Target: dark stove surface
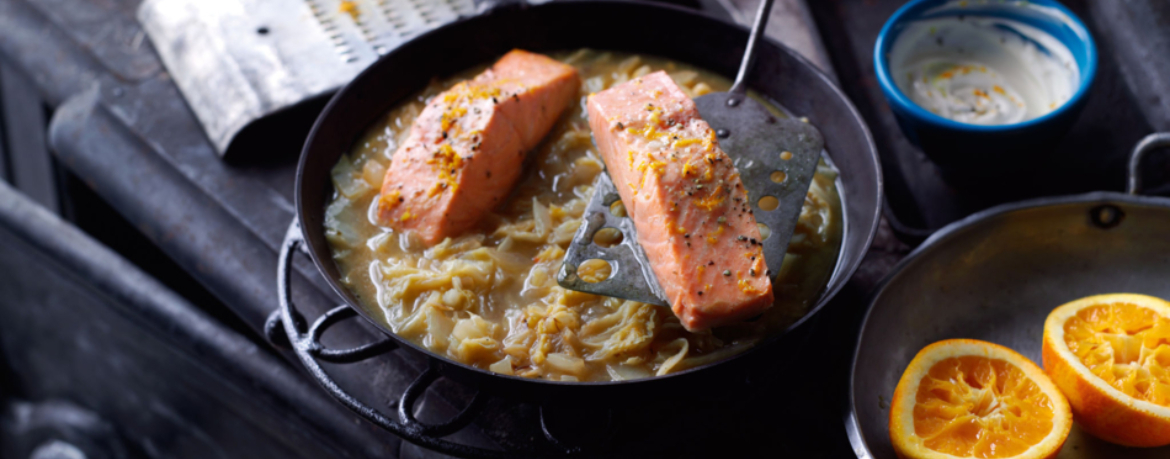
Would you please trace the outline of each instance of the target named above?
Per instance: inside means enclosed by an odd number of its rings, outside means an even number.
[[[0,0],[0,54],[32,78],[55,111],[50,139],[58,159],[220,299],[259,336],[267,315],[276,307],[276,253],[293,214],[292,197],[296,155],[313,114],[313,106],[266,126],[265,141],[242,146],[260,151],[246,162],[221,162],[133,18],[138,0]],[[883,224],[870,254],[851,282],[813,323],[805,341],[780,352],[743,378],[743,385],[722,399],[650,402],[607,410],[547,407],[549,426],[565,439],[586,429],[574,420],[593,419],[585,425],[612,425],[580,435],[580,442],[626,455],[851,457],[843,426],[849,365],[867,293],[909,249]],[[895,0],[809,1],[842,84],[865,115],[882,149],[898,216],[916,226],[934,228],[988,203],[954,191],[939,179],[928,162],[902,139],[878,94],[867,57],[882,21],[902,2]],[[1102,51],[1102,71],[1085,115],[1060,150],[1085,152],[1038,185],[1038,194],[1076,191],[1053,183],[1078,177],[1075,187],[1120,189],[1119,156],[1151,128],[1149,100],[1135,100],[1118,54]],[[398,352],[357,364],[324,366],[343,388],[373,406],[386,407],[427,365],[419,358]],[[450,439],[475,446],[527,449],[543,441],[537,406],[490,400],[486,414]],[[404,457],[428,457],[431,453],[400,441],[349,413],[343,413],[353,424],[321,427],[325,433],[352,443],[355,455],[377,455],[396,450]],[[301,256],[294,266],[293,299],[307,316],[317,316],[337,304],[309,261]],[[1111,11],[1157,3],[1136,1],[1089,5],[1073,0],[1070,6],[1094,25],[1096,34],[1124,26],[1127,16]],[[469,391],[454,384],[441,384],[423,399],[421,419],[447,419],[465,402]],[[355,322],[325,337],[332,346],[351,346],[370,341],[378,332]],[[1129,43],[1101,40],[1103,49]],[[304,408],[289,416],[317,416]]]

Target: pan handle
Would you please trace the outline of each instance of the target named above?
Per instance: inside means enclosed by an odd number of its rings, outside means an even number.
[[[468,405],[451,419],[435,424],[421,422],[414,414],[418,402],[425,391],[442,376],[439,365],[432,358],[427,370],[417,377],[391,405],[397,412],[396,419],[385,415],[356,398],[341,388],[323,368],[319,362],[342,364],[358,362],[394,351],[399,347],[388,338],[349,349],[332,349],[322,344],[321,338],[327,329],[336,324],[358,316],[355,310],[346,305],[339,306],[321,315],[310,325],[293,304],[291,292],[291,272],[295,252],[304,251],[305,243],[298,220],[294,219],[287,230],[279,255],[277,269],[277,293],[280,307],[272,314],[265,325],[265,333],[271,343],[283,348],[291,348],[309,373],[333,398],[362,417],[410,442],[448,454],[500,459],[516,457],[502,452],[454,442],[440,438],[453,434],[470,424],[482,411],[488,395],[478,390]]]
[[[1128,168],[1128,176],[1127,193],[1131,195],[1137,195],[1142,193],[1143,189],[1141,177],[1141,166],[1145,157],[1149,152],[1158,148],[1166,147],[1170,147],[1170,132],[1160,132],[1151,134],[1143,138],[1135,147],[1130,157]]]

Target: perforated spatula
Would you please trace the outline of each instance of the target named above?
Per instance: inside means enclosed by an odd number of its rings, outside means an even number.
[[[771,276],[779,272],[824,146],[820,132],[810,124],[795,119],[777,117],[761,104],[748,97],[745,80],[754,62],[756,48],[765,27],[773,0],[763,0],[760,5],[736,79],[729,92],[708,94],[694,99],[700,115],[716,132],[719,145],[732,159],[748,192],[757,222],[767,228],[761,228],[764,257]],[[560,285],[569,289],[661,305],[668,303],[644,253],[638,243],[633,221],[620,213],[611,212],[611,206],[620,199],[611,178],[603,172],[596,182],[594,194],[585,212],[585,222],[576,233],[567,251],[558,279]],[[577,268],[588,259],[603,259],[610,264],[612,275],[601,282],[586,282],[577,275]],[[622,234],[622,242],[611,247],[603,247],[594,243],[594,233],[605,227],[617,228]]]

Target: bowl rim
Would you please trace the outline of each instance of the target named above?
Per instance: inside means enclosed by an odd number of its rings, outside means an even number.
[[[910,13],[916,11],[926,3],[941,3],[953,0],[911,0],[894,12],[882,27],[874,47],[873,58],[874,69],[882,92],[892,109],[902,112],[918,121],[940,128],[981,133],[1001,133],[1021,130],[1051,122],[1067,113],[1074,112],[1084,99],[1095,79],[1098,63],[1098,51],[1094,38],[1080,18],[1060,2],[1055,0],[1030,0],[1029,3],[1036,4],[1057,9],[1069,19],[1068,24],[1085,45],[1085,66],[1080,68],[1081,76],[1077,89],[1071,98],[1052,111],[1038,117],[1010,124],[986,125],[961,122],[949,119],[925,109],[905,95],[892,79],[888,68],[889,60],[886,56],[896,40],[894,30],[896,26],[906,23]]]

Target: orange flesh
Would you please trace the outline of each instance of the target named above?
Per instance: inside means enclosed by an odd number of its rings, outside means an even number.
[[[936,363],[920,381],[913,414],[915,434],[924,439],[924,445],[933,450],[961,457],[990,458],[1012,457],[1020,454],[1039,443],[1053,430],[1053,410],[1051,401],[1038,385],[1016,366],[1006,361],[979,356],[963,356],[944,359]]]
[[[1170,406],[1170,319],[1160,316],[1152,310],[1132,304],[1115,303],[1081,309],[1075,316],[1068,319],[1064,325],[1064,340],[1070,351],[1095,375],[1122,392],[1135,398],[1163,406]]]
[[[773,293],[762,251],[761,238],[744,186],[730,158],[719,148],[713,129],[701,119],[693,101],[661,70],[589,96],[587,104],[590,125],[601,156],[638,233],[638,243],[642,246],[674,312],[688,330],[699,330],[742,320],[760,313],[773,304]]]
[[[515,50],[503,57],[491,68],[471,80],[462,82],[431,100],[412,126],[410,135],[395,154],[384,179],[378,210],[379,222],[400,231],[415,230],[426,245],[432,245],[470,229],[487,213],[503,201],[519,178],[526,153],[538,144],[573,100],[580,84],[576,69],[542,55]]]

